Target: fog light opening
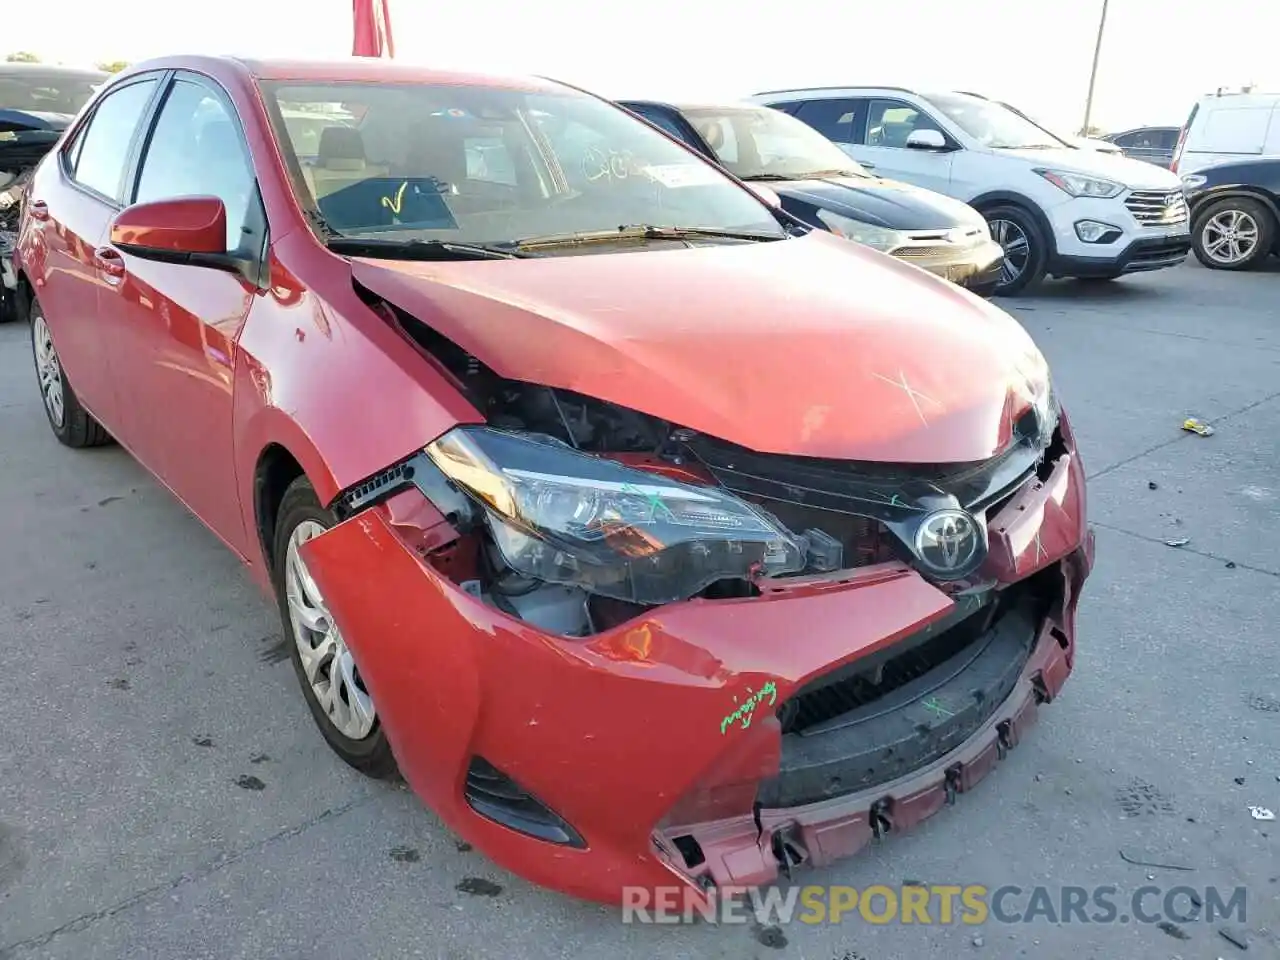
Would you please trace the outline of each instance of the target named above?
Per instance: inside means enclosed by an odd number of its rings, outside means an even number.
[[[1104,244],[1111,243],[1120,238],[1123,232],[1120,228],[1103,222],[1091,220],[1083,220],[1075,223],[1074,228],[1078,238],[1083,242],[1093,244]]]

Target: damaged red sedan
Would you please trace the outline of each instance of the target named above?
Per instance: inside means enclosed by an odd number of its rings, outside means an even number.
[[[454,830],[513,872],[574,895],[616,903],[625,887],[682,884],[693,893],[767,883],[802,864],[825,864],[954,803],[1014,745],[1072,671],[1076,602],[1094,560],[1081,461],[1042,355],[1019,325],[997,308],[910,265],[798,223],[744,184],[611,103],[559,83],[430,72],[376,61],[324,65],[180,57],[142,64],[112,79],[35,173],[20,232],[19,283],[52,432],[71,448],[118,440],[242,558],[277,600],[303,694],[325,739],[344,761],[374,777],[400,773]]]

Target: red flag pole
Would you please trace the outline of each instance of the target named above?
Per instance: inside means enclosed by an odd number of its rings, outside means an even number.
[[[394,58],[394,42],[390,17],[389,0],[353,0],[353,42],[352,55],[357,57]]]

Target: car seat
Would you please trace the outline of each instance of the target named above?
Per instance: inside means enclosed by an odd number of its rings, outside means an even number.
[[[367,163],[363,141],[359,131],[355,128],[336,125],[324,128],[320,136],[317,165],[310,170],[310,185],[317,201],[333,193],[371,178],[384,177],[389,173],[387,167]]]

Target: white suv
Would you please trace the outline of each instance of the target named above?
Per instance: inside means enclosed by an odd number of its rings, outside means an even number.
[[[1175,266],[1185,259],[1190,248],[1188,213],[1179,176],[1149,163],[1073,147],[1002,104],[968,93],[923,94],[899,88],[844,87],[770,91],[747,99],[787,112],[814,127],[875,173],[937,191],[966,202],[983,213],[1007,257],[997,294],[1014,295],[1046,276],[1112,279],[1124,274]]]

